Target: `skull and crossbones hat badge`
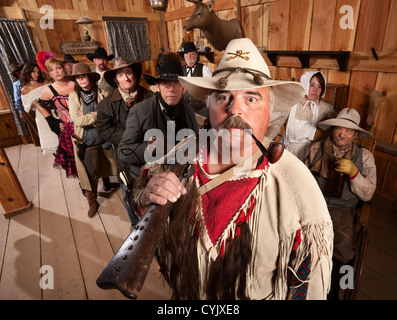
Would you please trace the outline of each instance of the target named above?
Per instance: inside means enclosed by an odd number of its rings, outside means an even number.
[[[230,41],[218,66],[212,77],[179,77],[180,82],[186,89],[191,94],[204,102],[206,96],[211,94],[215,91],[244,90],[265,87],[272,87],[274,92],[275,102],[273,112],[284,112],[300,101],[305,96],[305,89],[299,82],[271,80],[269,69],[264,59],[258,49],[250,39],[246,38],[239,38]]]

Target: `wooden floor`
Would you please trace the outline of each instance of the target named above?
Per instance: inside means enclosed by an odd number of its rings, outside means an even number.
[[[27,197],[34,205],[32,210],[7,219],[0,213],[0,300],[5,299],[49,300],[68,299],[84,300],[89,299],[127,299],[116,290],[102,290],[96,284],[96,279],[129,234],[130,225],[128,217],[121,200],[121,192],[115,177],[111,177],[113,192],[101,192],[98,200],[100,204],[99,214],[90,220],[87,215],[88,206],[86,198],[82,195],[77,179],[67,179],[64,172],[52,167],[53,155],[43,155],[38,147],[29,144],[6,148],[7,155],[18,177]],[[138,299],[170,299],[171,292],[161,279],[154,261]],[[40,289],[40,278],[47,279],[47,267],[40,272],[40,266],[52,266],[54,278],[54,288]],[[101,181],[98,190],[102,190]]]
[[[100,205],[99,214],[90,220],[86,213],[88,206],[86,199],[82,194],[76,179],[66,179],[64,171],[52,168],[53,156],[42,154],[39,148],[30,144],[6,148],[6,152],[21,183],[27,197],[34,205],[32,210],[6,219],[0,205],[0,300],[9,299],[25,300],[92,299],[127,299],[116,290],[103,290],[97,287],[95,282],[98,276],[128,235],[130,224],[121,200],[121,193],[115,177],[110,178],[114,187],[112,192],[101,192],[99,199]],[[369,230],[369,245],[358,300],[397,299],[397,279],[394,275],[397,270],[397,212],[384,208],[380,202],[373,202]],[[170,299],[171,292],[161,279],[157,264],[153,262],[143,289],[138,298],[142,300]],[[53,270],[54,288],[40,289],[40,278],[50,276],[45,266],[50,266]],[[101,183],[98,190],[102,190]]]

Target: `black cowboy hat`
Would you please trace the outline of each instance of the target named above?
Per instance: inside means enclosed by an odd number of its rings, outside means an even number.
[[[79,63],[79,61],[76,61],[72,55],[70,54],[66,54],[64,57],[63,63],[71,62],[74,63]]]
[[[118,86],[115,80],[116,73],[120,70],[127,67],[132,69],[134,75],[138,81],[140,80],[142,73],[142,66],[141,62],[128,63],[124,60],[122,58],[118,57],[115,61],[113,67],[114,65],[114,69],[106,71],[104,74],[104,77],[107,83],[113,87],[117,88]]]
[[[182,51],[178,51],[179,54],[183,57],[185,53],[188,53],[193,51],[197,52],[198,50],[195,46],[193,42],[185,42],[183,46]]]
[[[157,82],[162,81],[178,81],[178,77],[183,75],[181,64],[179,61],[170,60],[166,60],[161,67],[159,74],[157,77],[146,74],[144,74],[144,79],[149,85],[153,85]]]
[[[98,47],[93,53],[87,53],[86,56],[89,60],[93,61],[94,58],[100,58],[110,60],[111,60],[116,56],[113,54],[107,55],[107,54],[106,50],[102,47]]]

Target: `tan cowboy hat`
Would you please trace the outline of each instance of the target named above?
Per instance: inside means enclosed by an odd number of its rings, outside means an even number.
[[[242,90],[253,89],[263,87],[273,87],[275,99],[274,112],[287,111],[304,97],[305,93],[304,87],[298,82],[271,80],[268,67],[260,52],[251,40],[247,38],[240,38],[231,40],[225,50],[217,70],[213,73],[212,77],[179,77],[180,83],[185,87],[187,91],[200,100],[204,101],[205,97],[215,91],[224,90]]]
[[[134,74],[134,75],[138,81],[141,77],[142,73],[142,66],[141,62],[128,63],[120,57],[118,57],[117,59],[116,57],[114,64],[114,68],[111,70],[109,70],[104,73],[104,77],[107,83],[112,86],[112,87],[117,88],[118,86],[115,80],[116,72],[126,67],[131,68]]]
[[[350,108],[344,108],[339,113],[336,118],[328,119],[318,123],[318,127],[326,132],[329,128],[334,127],[342,127],[356,130],[361,138],[365,139],[369,139],[373,138],[373,134],[359,127],[360,121],[361,120],[360,115],[356,109]]]
[[[91,81],[96,82],[100,79],[100,75],[96,72],[90,70],[90,68],[87,64],[83,63],[77,63],[73,65],[72,75],[65,75],[65,78],[69,80],[74,80],[76,75],[86,75],[90,77]]]

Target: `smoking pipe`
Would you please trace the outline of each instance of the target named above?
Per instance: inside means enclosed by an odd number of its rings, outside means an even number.
[[[268,149],[254,136],[251,130],[247,131],[252,137],[258,147],[267,159],[269,163],[273,164],[277,162],[281,157],[284,151],[284,144],[275,142],[271,142]]]

